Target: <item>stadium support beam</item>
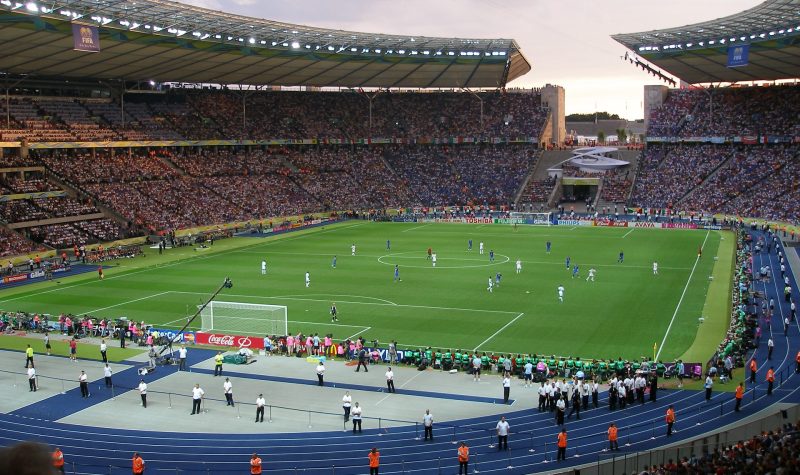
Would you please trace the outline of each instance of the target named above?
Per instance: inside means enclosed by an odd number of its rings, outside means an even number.
[[[176,335],[181,335],[196,318],[217,296],[224,288],[232,288],[232,282],[227,276],[223,282],[220,286],[207,300],[203,305],[199,306],[197,310],[193,316],[187,320],[186,324],[182,328],[176,332]],[[168,345],[164,346],[158,351],[157,355],[159,356],[165,351],[171,347],[172,341],[170,341]]]

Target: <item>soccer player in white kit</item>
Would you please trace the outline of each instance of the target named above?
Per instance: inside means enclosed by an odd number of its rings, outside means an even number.
[[[654,275],[658,275],[658,263],[654,261],[653,264],[653,273]]]
[[[310,274],[311,273],[307,272],[305,274],[305,286],[307,289],[310,285]]]
[[[593,282],[595,281],[595,277],[596,269],[592,268],[590,268],[588,272],[588,276],[586,280],[589,281],[591,280]]]
[[[356,246],[357,245],[353,244],[351,246],[351,256],[355,256],[356,254]]]
[[[493,288],[494,284],[492,277],[493,276],[489,276],[487,290],[491,293],[493,292]]]
[[[266,275],[267,271],[267,264],[265,260],[262,260],[261,265],[261,273],[262,275]]]
[[[516,272],[517,274],[521,273],[522,267],[522,263],[520,259],[517,259],[516,262]]]
[[[560,302],[563,302],[565,287],[564,289],[563,285],[560,285],[557,289]]]
[[[479,254],[484,254],[484,244],[485,243],[481,242],[479,244]]]
[[[437,258],[437,254],[436,253],[432,253],[431,258],[432,262],[432,266],[435,267],[436,267]]]

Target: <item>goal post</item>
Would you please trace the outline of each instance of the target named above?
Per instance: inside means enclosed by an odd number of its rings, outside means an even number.
[[[206,332],[225,332],[237,334],[264,335],[274,335],[283,336],[288,334],[288,318],[286,306],[219,301],[210,301],[206,307],[201,310],[201,331]]]
[[[552,225],[552,213],[548,212],[510,212],[509,215],[513,223],[535,225]]]

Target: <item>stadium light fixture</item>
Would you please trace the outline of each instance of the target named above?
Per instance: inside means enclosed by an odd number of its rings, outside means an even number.
[[[378,54],[381,54],[381,49],[375,49],[374,52]]]
[[[18,2],[17,1],[11,9],[14,10],[18,9],[23,6],[23,4]]]
[[[253,38],[249,38],[248,40],[249,44],[255,44],[256,42],[257,41]]]
[[[291,43],[291,47],[294,49],[296,49],[300,48],[300,46],[299,42],[296,41]]]
[[[39,11],[38,7],[35,3],[31,2],[30,2],[25,5],[26,9],[27,10],[31,12],[37,12]]]
[[[352,52],[357,52],[357,48],[355,47],[351,47],[350,50]]]
[[[286,42],[285,42],[283,43],[282,44],[283,47],[287,47],[290,45]]]
[[[334,51],[335,48],[333,46],[329,46],[327,47],[328,51]]]
[[[0,4],[7,6],[11,6],[11,4],[10,0],[2,0],[1,2],[0,0]],[[62,15],[70,16],[68,11],[61,11]]]
[[[305,46],[306,49],[311,49],[311,45],[307,44]]]
[[[405,54],[406,50],[402,49],[400,49],[399,51],[398,49],[398,54]]]

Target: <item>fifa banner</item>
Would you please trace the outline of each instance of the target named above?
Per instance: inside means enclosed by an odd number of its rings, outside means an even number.
[[[203,345],[224,346],[236,348],[264,349],[263,338],[215,333],[196,332],[194,335],[196,344]]]
[[[728,47],[727,56],[727,67],[731,68],[738,67],[747,66],[749,62],[749,45],[745,44],[741,45],[733,45]]]
[[[72,26],[74,50],[88,52],[100,52],[99,30],[97,26],[73,23]]]

